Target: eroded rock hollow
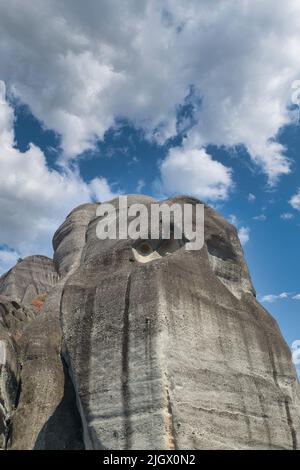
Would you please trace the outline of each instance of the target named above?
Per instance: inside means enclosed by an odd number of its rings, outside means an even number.
[[[0,449],[297,449],[300,445],[300,403],[299,386],[289,350],[274,319],[257,301],[236,229],[209,207],[205,206],[205,242],[202,250],[186,251],[183,240],[99,240],[96,235],[98,204],[86,204],[74,210],[54,235],[54,259],[36,256],[22,260],[0,279]],[[165,201],[169,204],[195,204],[200,201],[183,196]],[[151,204],[154,200],[146,196],[128,196],[128,205],[135,203]],[[117,208],[117,218],[121,217],[117,199],[110,202]]]

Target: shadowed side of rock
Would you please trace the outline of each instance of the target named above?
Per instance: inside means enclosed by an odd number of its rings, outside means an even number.
[[[22,356],[22,387],[19,404],[12,418],[10,446],[14,449],[79,449],[84,447],[82,437],[82,424],[77,408],[75,391],[69,373],[61,356],[61,350],[62,340],[60,322],[60,306],[62,290],[68,276],[79,263],[82,249],[85,243],[85,231],[90,219],[95,213],[95,207],[91,205],[84,205],[72,212],[63,226],[61,232],[57,232],[54,238],[54,245],[56,250],[55,263],[58,280],[47,296],[36,320],[27,327],[20,343],[20,348]],[[60,265],[60,258],[64,264]]]
[[[52,261],[45,257],[33,256],[20,262],[0,279],[0,290],[15,299],[13,303],[17,308],[10,317],[6,313],[0,326],[0,335],[5,333],[8,342],[12,343],[14,336],[17,341],[12,345],[14,372],[16,379],[11,391],[13,403],[2,420],[1,429],[5,424],[3,445],[13,449],[52,449],[83,448],[81,422],[77,409],[75,392],[69,375],[61,358],[60,298],[67,271],[59,273],[55,269]],[[71,249],[68,258],[72,264],[80,262],[80,243],[83,248],[85,241],[85,232],[89,216],[88,212],[77,210],[68,219],[72,226],[68,233],[67,249]],[[6,351],[6,369],[13,367],[8,363],[9,356]],[[22,330],[19,326],[20,321],[15,316],[21,317],[22,312],[23,318]],[[0,379],[5,375],[3,366],[0,372]],[[57,252],[64,249],[59,242]],[[18,403],[15,403],[15,394],[18,393]]]
[[[8,443],[11,427],[11,418],[18,404],[20,385],[21,367],[19,357],[19,349],[17,341],[23,331],[24,325],[30,318],[32,314],[15,302],[3,296],[0,296],[0,449],[5,449]]]

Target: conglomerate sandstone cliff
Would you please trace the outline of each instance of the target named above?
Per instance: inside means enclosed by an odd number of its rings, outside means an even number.
[[[36,256],[24,259],[0,279],[0,449],[296,449],[300,447],[300,401],[299,386],[289,350],[274,319],[257,301],[236,229],[209,207],[205,206],[205,244],[201,250],[185,251],[184,240],[99,240],[96,235],[98,204],[86,204],[74,210],[54,235],[54,259]],[[146,196],[128,196],[128,205],[135,203],[151,204],[155,200]],[[195,199],[182,196],[165,201],[169,204],[198,203]],[[110,201],[118,210],[118,199]]]

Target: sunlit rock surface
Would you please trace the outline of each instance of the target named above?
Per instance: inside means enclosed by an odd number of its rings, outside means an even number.
[[[0,322],[0,355],[5,361],[0,370],[0,448],[40,449],[63,448],[111,449],[299,449],[300,431],[300,411],[299,388],[290,352],[275,321],[257,301],[236,229],[209,207],[205,206],[205,245],[200,251],[185,250],[186,240],[99,240],[96,235],[98,204],[85,204],[72,212],[54,236],[54,263],[47,261],[28,264],[28,274],[21,262],[0,281]],[[155,200],[146,196],[129,196],[127,204],[140,203],[148,205]],[[178,197],[166,203],[198,203],[194,198]],[[118,209],[118,199],[110,202]],[[118,221],[122,214],[117,210]]]

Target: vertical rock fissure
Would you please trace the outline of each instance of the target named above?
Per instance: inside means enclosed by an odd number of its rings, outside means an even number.
[[[78,391],[78,386],[75,379],[72,369],[70,365],[70,359],[67,350],[66,350],[60,354],[65,376],[68,374],[74,390],[76,403],[75,402],[76,406],[81,423],[82,431],[82,438],[85,450],[89,450],[93,449],[86,420]]]
[[[11,432],[11,419],[8,417],[7,417],[4,424],[5,426],[5,435],[4,450],[8,450],[9,443]]]
[[[11,423],[9,414],[6,409],[4,403],[2,404],[0,400],[0,410],[2,413],[3,418],[2,419],[2,424],[4,429],[2,434],[4,438],[3,442],[3,446],[2,449],[7,451],[9,439]]]
[[[74,389],[76,400],[76,406],[81,420],[82,430],[82,435],[84,446],[86,450],[90,450],[93,448],[85,415],[83,409],[79,392],[79,387],[76,379],[72,369],[70,356],[68,350],[67,346],[63,341],[62,346],[61,357],[63,366],[66,373],[68,373]],[[63,300],[65,292],[65,288],[63,288],[62,293],[60,299],[60,318],[62,321],[63,315]],[[83,361],[82,367],[80,367],[80,370],[84,370],[87,374],[87,368],[85,363]],[[85,322],[86,326],[90,320],[91,316],[87,314],[87,321]],[[66,278],[67,280],[73,272],[72,269],[70,273]],[[93,301],[88,303],[88,305],[93,305]],[[87,345],[91,344],[87,340]]]
[[[125,449],[131,449],[132,428],[130,414],[130,400],[129,377],[129,348],[130,344],[129,323],[130,292],[131,290],[131,274],[130,272],[127,282],[125,297],[125,302],[123,318],[123,326],[122,349],[122,400],[124,420]]]
[[[164,443],[169,451],[178,449],[178,445],[176,437],[176,432],[174,420],[173,408],[169,388],[168,359],[168,341],[169,335],[168,322],[166,312],[168,312],[166,295],[164,291],[161,287],[164,285],[162,279],[158,277],[157,282],[158,301],[157,310],[163,329],[159,335],[158,352],[162,376],[163,408],[163,417]]]
[[[20,378],[17,387],[15,399],[14,407],[16,410],[19,404],[22,391],[22,375],[23,365],[21,364],[19,365],[20,369]]]
[[[167,406],[167,414],[168,412],[166,423],[167,441],[168,449],[171,450],[175,450],[177,449],[175,436],[175,430],[173,414],[171,401],[168,387],[166,384],[165,388],[166,392]]]
[[[10,412],[8,408],[5,403],[5,399],[0,401],[0,410],[3,416],[3,420],[2,422],[4,429],[4,436],[3,449],[8,450],[10,444],[10,440],[12,431],[12,415],[17,409],[19,403],[22,387],[22,380],[21,376],[22,370],[22,366],[20,363],[20,378],[18,382],[17,378],[13,375],[13,380],[15,384],[14,389],[16,390],[12,408]],[[1,389],[0,394],[1,396]]]
[[[293,421],[291,416],[289,402],[290,399],[287,395],[285,398],[285,406],[287,418],[287,421],[290,429],[292,440],[292,446],[293,450],[297,450],[297,440],[296,433],[295,429],[293,425]]]

